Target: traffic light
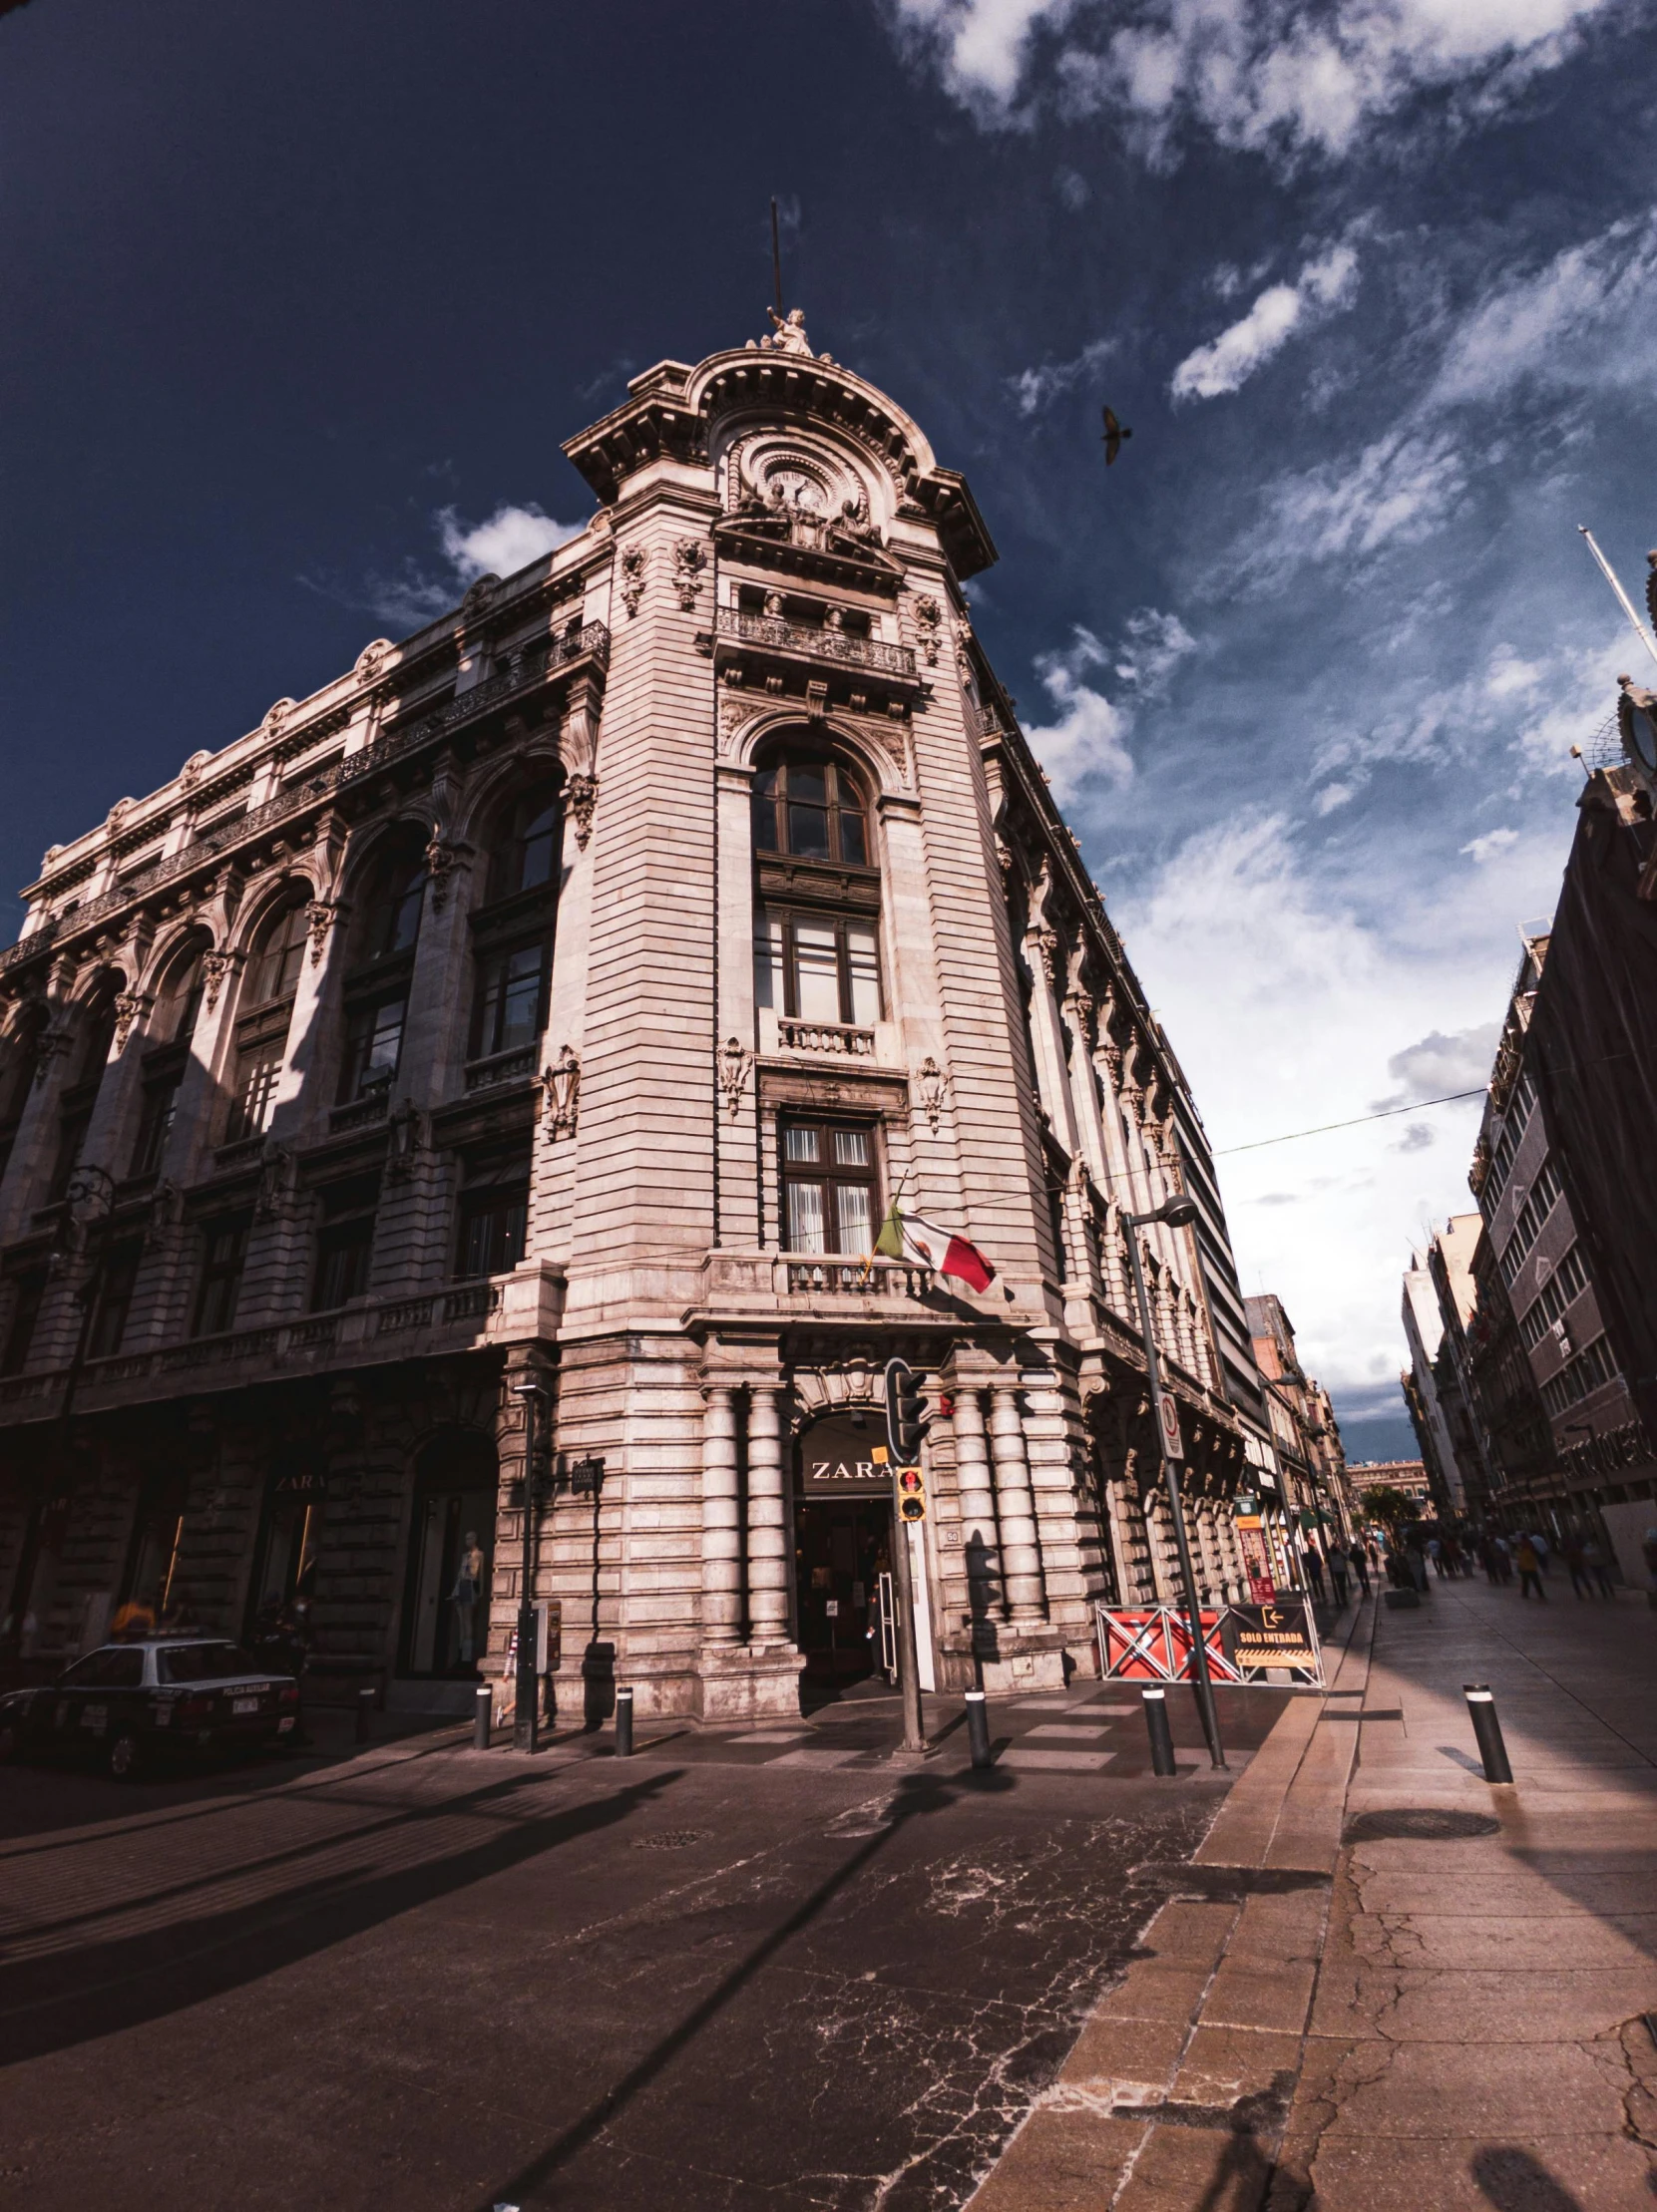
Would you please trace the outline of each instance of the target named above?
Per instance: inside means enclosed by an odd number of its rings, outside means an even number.
[[[897,1483],[900,1518],[907,1523],[924,1521],[926,1512],[926,1501],[924,1481],[920,1468],[909,1466],[898,1470]]]
[[[894,1359],[888,1362],[885,1372],[885,1394],[887,1439],[893,1465],[908,1468],[918,1463],[926,1424],[926,1409],[918,1379],[905,1361]]]

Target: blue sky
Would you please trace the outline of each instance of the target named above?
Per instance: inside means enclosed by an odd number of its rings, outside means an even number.
[[[946,462],[968,471],[1003,557],[976,587],[978,624],[1065,801],[1221,1149],[1480,1082],[1525,921],[1549,912],[1574,819],[1571,743],[1590,739],[1638,652],[1574,532],[1587,521],[1636,592],[1657,531],[1652,393],[1657,277],[1650,7],[1619,0],[705,0],[705,5],[203,0],[40,0],[0,19],[0,594],[4,861],[20,885],[45,849],[333,674],[361,649],[583,519],[591,502],[558,442],[616,402],[628,373],[758,335],[769,290],[767,197],[784,202],[787,290],[824,346],[910,406]],[[1462,1208],[1476,1102],[1221,1160],[1244,1288],[1278,1290],[1364,1456],[1401,1445],[1399,1275],[1426,1222]],[[1103,397],[1136,432],[1107,480],[1096,435]]]

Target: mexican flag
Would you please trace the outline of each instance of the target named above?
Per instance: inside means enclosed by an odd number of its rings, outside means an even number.
[[[874,1247],[875,1255],[928,1267],[940,1275],[957,1277],[978,1292],[986,1290],[995,1278],[994,1269],[979,1249],[968,1240],[941,1229],[918,1215],[902,1213],[895,1197]]]

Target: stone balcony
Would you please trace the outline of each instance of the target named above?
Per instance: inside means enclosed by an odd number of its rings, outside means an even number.
[[[714,611],[713,640],[759,647],[786,656],[822,661],[912,683],[917,682],[917,658],[913,648],[857,635],[844,630],[793,622],[785,618],[721,606]]]
[[[447,1286],[407,1297],[362,1300],[334,1310],[89,1361],[81,1370],[73,1404],[77,1415],[199,1392],[238,1388],[251,1384],[556,1336],[563,1313],[565,1281],[544,1263],[530,1263],[510,1275]],[[54,1418],[61,1410],[71,1370],[60,1368],[10,1377],[0,1383],[0,1427]]]
[[[960,1320],[952,1298],[938,1290],[932,1270],[908,1264],[825,1255],[720,1250],[709,1254],[703,1266],[703,1296],[684,1317],[726,1323],[831,1320],[907,1326],[957,1326]]]

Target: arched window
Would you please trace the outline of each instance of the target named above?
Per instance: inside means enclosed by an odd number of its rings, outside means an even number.
[[[181,1084],[203,1001],[205,940],[196,940],[174,954],[158,985],[155,1004],[146,1030],[139,1128],[128,1173],[137,1179],[157,1175],[173,1128]]]
[[[308,933],[306,902],[299,899],[277,910],[261,924],[249,962],[244,1007],[262,1007],[293,999],[297,989]]]
[[[752,806],[755,853],[787,854],[795,858],[866,868],[870,849],[865,801],[854,775],[825,752],[792,746],[755,773]]]
[[[558,868],[561,813],[557,786],[550,781],[541,781],[520,795],[509,812],[497,850],[494,896],[504,898],[553,883]]]
[[[793,744],[762,761],[755,776],[752,810],[757,886],[755,917],[755,982],[757,1007],[778,1018],[780,1043],[810,1049],[813,1040],[791,1025],[869,1029],[882,1018],[878,922],[880,891],[878,872],[870,866],[866,799],[855,773],[821,748]]]
[[[427,877],[425,854],[426,832],[414,824],[400,825],[370,866],[353,928],[352,960],[345,986],[345,1031],[338,1099],[341,1104],[388,1093],[399,1065],[407,1015],[415,946],[421,922]]]

